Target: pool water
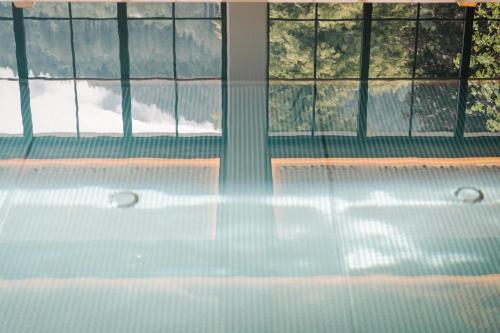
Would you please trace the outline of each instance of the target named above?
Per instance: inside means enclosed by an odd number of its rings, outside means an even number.
[[[190,4],[40,3],[22,10],[0,2],[0,40],[5,47],[0,57],[0,332],[300,332],[500,332],[500,158],[498,81],[498,41],[494,38],[499,7],[489,3],[469,10],[450,4],[262,4],[204,3]],[[475,48],[482,37],[486,44]]]

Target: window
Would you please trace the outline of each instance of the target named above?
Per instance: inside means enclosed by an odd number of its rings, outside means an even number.
[[[117,4],[113,3],[88,4],[84,3],[35,3],[32,8],[19,10],[20,14],[13,18],[11,4],[1,3],[0,8],[0,38],[5,50],[0,56],[0,80],[2,95],[8,91],[9,108],[2,115],[2,119],[8,111],[8,122],[1,121],[0,135],[23,134],[23,126],[6,125],[10,132],[2,129],[4,124],[21,121],[21,114],[29,114],[33,136],[66,136],[82,137],[97,136],[221,136],[222,123],[222,80],[224,67],[222,53],[223,40],[221,5],[217,3],[178,4],[160,3]],[[25,44],[27,74],[21,80],[30,99],[21,107],[17,69],[16,40]],[[25,34],[15,33],[13,25],[15,21],[22,24]],[[17,84],[17,94],[12,92]]]
[[[371,42],[367,132],[367,136],[429,136],[433,135],[452,136],[457,115],[459,66],[462,43],[464,10],[453,4],[422,4],[418,5],[396,4],[373,4],[373,11]]]
[[[460,76],[464,30],[467,21],[465,9],[452,4],[269,4],[269,136],[314,135],[375,137],[380,136],[456,136],[460,105]],[[461,79],[469,82],[465,128],[465,135],[482,135],[500,132],[499,92],[499,4],[479,4],[475,12],[470,76]],[[359,120],[366,122],[366,129],[360,128]],[[361,68],[367,68],[367,76],[363,77]]]
[[[490,135],[496,135],[500,134],[500,30],[500,5],[492,3],[484,3],[479,5],[475,12],[472,42],[471,73],[471,80],[469,80],[465,126],[465,136]]]
[[[270,135],[300,135],[331,134],[356,135],[356,126],[360,56],[362,29],[362,6],[358,4],[346,4],[333,6],[326,4],[271,4],[269,12],[269,126]]]

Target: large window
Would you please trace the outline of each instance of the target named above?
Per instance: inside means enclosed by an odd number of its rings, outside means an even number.
[[[461,117],[465,114],[465,135],[499,134],[500,130],[499,95],[499,4],[480,4],[473,18],[464,9],[453,4],[272,4],[269,8],[269,133],[273,136],[308,135],[369,136],[458,136],[464,135],[463,129],[457,128]],[[473,21],[473,32],[471,40],[464,40],[467,36],[466,27],[468,20]],[[469,64],[462,60],[463,52],[473,56]]]
[[[86,137],[93,136],[221,136],[223,63],[222,50],[223,39],[221,5],[217,3],[175,4],[166,3],[150,4],[101,3],[97,4],[73,3],[35,3],[34,8],[13,11],[10,3],[1,3],[0,8],[0,38],[3,50],[0,56],[0,81],[3,104],[0,116],[0,135],[25,135],[50,136]],[[21,64],[27,71],[18,76],[17,64]]]

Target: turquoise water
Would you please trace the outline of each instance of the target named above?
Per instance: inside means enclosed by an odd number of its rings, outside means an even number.
[[[231,40],[229,4],[38,4],[22,11],[2,2],[0,12],[0,144],[0,332],[492,332],[500,331],[500,148],[498,118],[498,51],[496,38],[498,6],[482,5],[473,12],[450,5],[270,5],[266,14],[268,36],[265,66],[268,81],[231,80]]]

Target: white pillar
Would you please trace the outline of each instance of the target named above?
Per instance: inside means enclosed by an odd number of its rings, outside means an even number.
[[[267,141],[267,3],[232,3],[227,3],[228,79],[228,93],[227,136],[225,173],[226,189],[231,192],[252,189],[255,184],[259,189],[270,188],[271,172]]]

